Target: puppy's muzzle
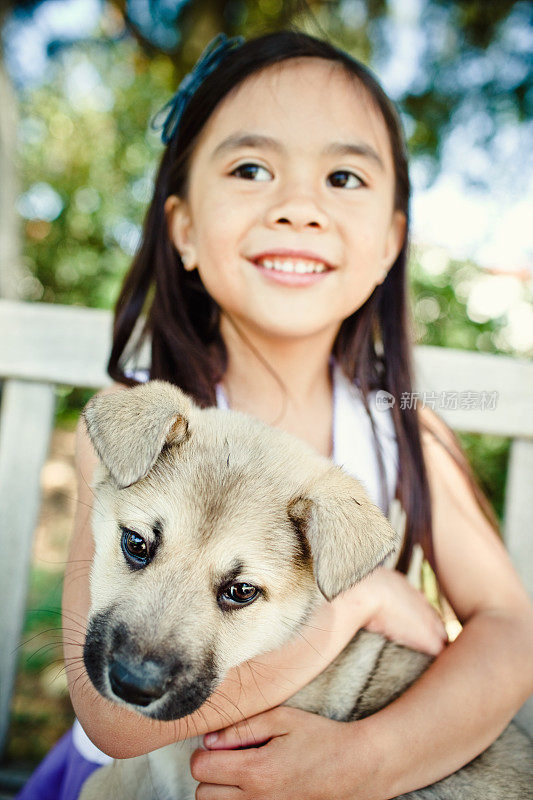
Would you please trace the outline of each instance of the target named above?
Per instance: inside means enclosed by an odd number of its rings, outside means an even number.
[[[193,656],[183,648],[159,642],[146,625],[143,637],[139,630],[130,628],[116,616],[115,609],[111,608],[93,616],[89,622],[84,649],[84,661],[87,672],[95,688],[105,697],[114,701],[122,701],[147,716],[161,720],[178,719],[193,712],[204,703],[220,680],[212,650],[207,648]]]

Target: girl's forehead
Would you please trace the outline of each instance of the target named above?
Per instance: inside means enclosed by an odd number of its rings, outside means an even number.
[[[250,131],[268,133],[281,139],[290,147],[291,142],[300,149],[305,144],[312,146],[339,140],[351,141],[356,137],[370,145],[377,151],[388,169],[393,169],[388,131],[377,103],[356,76],[347,73],[340,63],[316,57],[299,57],[285,60],[267,67],[249,76],[227,94],[213,112],[203,130],[197,147],[209,152],[225,137],[237,131]]]

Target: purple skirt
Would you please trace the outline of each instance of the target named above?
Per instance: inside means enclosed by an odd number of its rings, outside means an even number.
[[[101,765],[85,758],[74,745],[72,729],[66,732],[35,770],[21,791],[16,796],[15,800],[77,800],[82,786],[84,782],[94,770],[98,769]]]

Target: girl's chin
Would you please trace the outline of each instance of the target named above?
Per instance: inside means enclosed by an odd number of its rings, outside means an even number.
[[[277,316],[254,315],[253,318],[240,316],[237,319],[240,328],[248,331],[251,337],[258,336],[267,340],[277,340],[287,343],[313,339],[318,340],[322,337],[332,341],[343,320],[331,319],[331,315],[326,318],[322,315],[313,314],[308,311],[305,315],[299,316],[293,313]],[[230,312],[230,316],[236,316]]]

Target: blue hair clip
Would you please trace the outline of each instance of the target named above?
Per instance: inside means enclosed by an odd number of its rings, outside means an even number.
[[[218,65],[224,58],[229,50],[236,46],[242,45],[245,41],[244,36],[237,36],[228,39],[225,33],[218,33],[207,45],[191,71],[183,79],[174,95],[154,116],[150,127],[155,130],[162,130],[161,138],[164,144],[168,144],[175,134],[184,111],[191,98],[204,80]],[[168,108],[168,112],[162,124],[156,121]]]

